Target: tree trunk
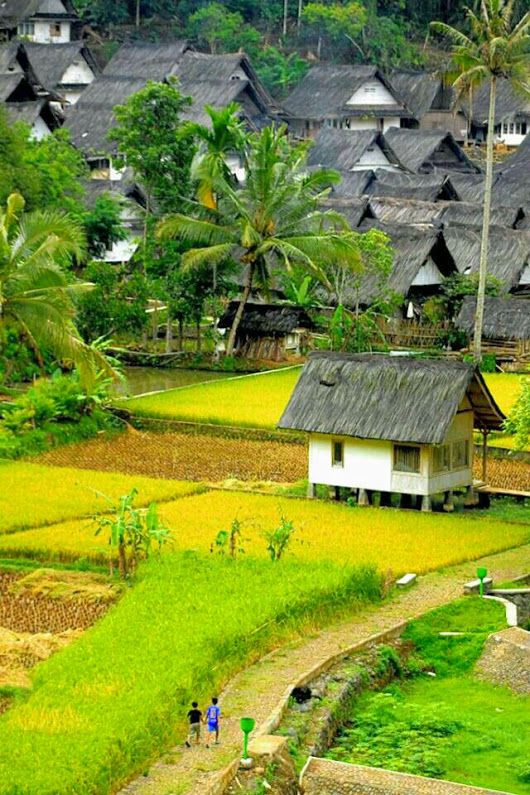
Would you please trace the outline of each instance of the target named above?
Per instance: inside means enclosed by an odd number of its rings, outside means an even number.
[[[288,10],[288,0],[284,0],[283,21],[283,26],[282,31],[284,36],[286,36],[287,32]]]
[[[199,319],[196,323],[196,349],[197,353],[201,353],[201,346],[202,342],[201,337],[201,328],[200,321]]]
[[[179,316],[178,321],[178,343],[179,351],[183,352],[183,318]]]
[[[245,284],[242,297],[236,312],[229,335],[226,350],[226,356],[232,356],[234,351],[237,333],[244,311],[245,306],[247,302],[251,292],[255,266],[255,263],[250,263],[249,266]]]
[[[166,328],[166,352],[171,353],[173,349],[173,335],[172,318],[168,315],[167,323]]]
[[[482,357],[482,333],[488,260],[489,238],[489,228],[491,211],[493,168],[493,152],[496,94],[496,78],[492,75],[490,85],[490,97],[488,127],[485,187],[483,210],[483,220],[479,272],[479,278],[473,340],[473,359],[476,365],[480,364]]]
[[[121,579],[125,579],[127,572],[126,553],[125,544],[121,541],[118,546],[118,558],[119,574]]]
[[[136,7],[135,22],[136,28],[140,28],[140,6],[141,0],[136,0]]]
[[[298,0],[298,9],[297,22],[297,26],[298,30],[300,30],[301,24],[301,19],[303,11],[303,0]]]

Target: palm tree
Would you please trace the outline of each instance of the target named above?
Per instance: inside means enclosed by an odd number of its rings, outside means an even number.
[[[497,84],[499,79],[507,79],[516,90],[530,94],[530,11],[526,12],[517,23],[514,19],[515,0],[480,0],[480,14],[468,8],[466,13],[469,24],[469,36],[442,22],[431,22],[432,29],[446,37],[453,43],[453,63],[459,75],[453,83],[458,93],[471,89],[488,80],[490,88],[485,185],[478,291],[473,341],[473,355],[475,362],[481,363],[482,333],[486,280],[488,265],[489,230],[492,194],[494,130]]]
[[[205,110],[210,119],[210,127],[191,122],[183,126],[183,133],[187,135],[192,134],[199,142],[198,150],[192,161],[191,170],[192,179],[197,182],[197,198],[206,208],[213,209],[217,208],[217,199],[214,189],[214,182],[221,176],[228,180],[231,174],[227,161],[227,156],[233,153],[242,153],[244,149],[246,133],[244,124],[239,117],[240,106],[234,102],[221,109],[217,110],[210,106],[206,105]]]
[[[85,384],[94,376],[97,366],[111,372],[103,354],[88,347],[81,339],[75,325],[75,295],[92,288],[92,285],[68,280],[64,267],[72,257],[81,257],[85,248],[84,234],[78,223],[68,216],[57,212],[41,212],[23,213],[25,203],[22,196],[15,193],[8,197],[6,208],[0,211],[0,324],[8,323],[20,329],[42,363],[41,348],[49,349],[58,359],[75,363]]]
[[[233,258],[244,266],[244,284],[242,296],[228,338],[226,354],[233,354],[237,332],[247,301],[254,286],[258,286],[268,293],[271,281],[271,268],[279,265],[290,271],[293,265],[300,265],[326,284],[323,266],[329,262],[360,263],[361,257],[355,236],[342,216],[332,211],[323,212],[318,209],[319,201],[340,178],[336,171],[320,170],[308,174],[306,168],[307,144],[290,145],[284,127],[277,128],[267,127],[261,133],[248,136],[247,169],[245,185],[237,190],[225,174],[218,174],[214,181],[214,190],[219,199],[217,208],[204,217],[205,209],[197,218],[180,214],[169,215],[159,226],[158,235],[162,238],[177,238],[193,247],[183,255],[183,267],[213,266]]]

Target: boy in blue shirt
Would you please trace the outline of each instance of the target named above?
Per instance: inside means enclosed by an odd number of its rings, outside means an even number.
[[[208,735],[209,735],[208,740],[210,741],[212,734],[215,734],[215,744],[219,744],[219,724],[221,711],[218,705],[218,699],[214,696],[212,699],[212,703],[208,708],[206,712],[206,719]],[[210,747],[208,742],[206,747]]]

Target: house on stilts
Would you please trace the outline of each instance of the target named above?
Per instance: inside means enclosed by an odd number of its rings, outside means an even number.
[[[381,492],[381,505],[390,505],[390,494],[406,495],[407,499],[421,497],[421,510],[430,510],[432,495],[445,493],[445,510],[453,510],[453,489],[467,489],[467,504],[473,504],[473,433],[475,429],[482,431],[485,439],[490,431],[501,429],[504,417],[478,370],[468,363],[443,359],[422,359],[404,356],[316,352],[311,354],[279,423],[280,428],[307,432],[309,436],[308,496],[314,496],[318,483],[334,487],[338,497],[340,488],[358,491],[358,504],[369,504],[373,492]]]

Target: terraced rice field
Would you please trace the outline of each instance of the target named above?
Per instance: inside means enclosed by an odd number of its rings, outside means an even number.
[[[107,497],[113,502],[136,486],[141,494],[137,501],[137,505],[148,505],[151,501],[166,500],[195,492],[201,488],[197,483],[170,482],[136,475],[134,477],[116,472],[92,471],[74,468],[75,454],[69,467],[56,467],[24,462],[0,463],[0,534],[12,531],[106,511],[109,505]],[[92,458],[92,467],[97,463],[97,459]]]
[[[172,530],[172,543],[175,549],[210,551],[218,531],[228,528],[235,517],[243,524],[243,545],[248,555],[267,556],[264,532],[276,528],[282,515],[294,522],[296,530],[289,554],[300,561],[327,560],[346,565],[372,562],[382,571],[391,569],[397,574],[407,571],[424,572],[530,542],[530,525],[509,523],[475,514],[457,515],[409,513],[394,509],[358,509],[345,505],[238,492],[213,491],[159,505],[159,513]],[[75,520],[24,532],[6,535],[0,538],[0,555],[36,557],[43,560],[84,558],[100,562],[106,559],[108,548],[100,538],[94,536],[94,524],[86,520]]]

